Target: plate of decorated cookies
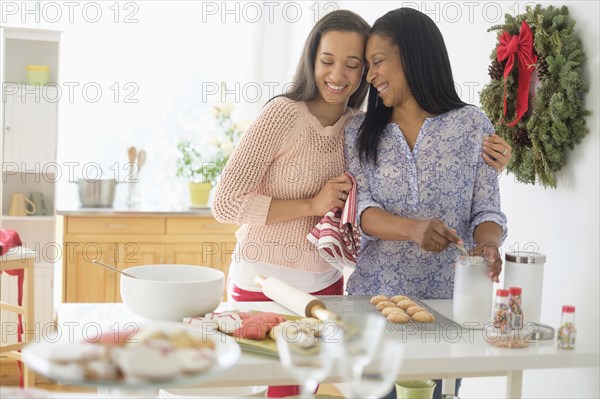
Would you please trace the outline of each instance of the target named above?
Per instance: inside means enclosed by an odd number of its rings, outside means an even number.
[[[183,319],[184,323],[204,331],[217,330],[234,337],[236,342],[245,350],[274,356],[278,355],[276,340],[280,329],[285,331],[285,336],[293,340],[307,350],[315,346],[319,340],[333,334],[339,329],[339,325],[331,322],[324,322],[314,318],[278,314],[270,312],[256,311],[241,311],[233,310],[221,312],[211,312],[202,317],[191,317]]]
[[[219,332],[210,332],[188,327],[180,323],[162,322],[160,323],[146,323],[134,329],[125,331],[104,331],[99,335],[79,341],[75,341],[49,337],[41,341],[27,345],[23,350],[23,360],[27,366],[38,373],[63,384],[105,386],[136,389],[141,388],[179,386],[197,383],[210,378],[236,364],[241,355],[240,346],[232,340],[224,340]]]

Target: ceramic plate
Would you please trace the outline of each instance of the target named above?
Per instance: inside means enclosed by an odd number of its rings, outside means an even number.
[[[246,338],[240,338],[234,337],[229,334],[228,335],[238,343],[241,348],[246,351],[278,357],[278,352],[276,342],[272,339],[268,337],[262,340],[254,340]],[[299,316],[283,314],[276,314],[282,317],[286,320],[297,320],[302,318]],[[260,313],[263,311],[255,310],[248,310],[245,312],[252,313]]]
[[[158,331],[169,333],[181,332],[183,330],[195,338],[211,340],[215,345],[215,354],[216,361],[206,369],[197,373],[181,375],[170,379],[156,380],[136,380],[124,379],[120,380],[102,379],[82,379],[75,376],[65,377],[64,373],[57,373],[56,364],[48,360],[47,355],[52,345],[61,345],[65,350],[69,350],[69,345],[78,346],[68,342],[64,339],[58,339],[51,337],[46,338],[41,341],[27,345],[22,351],[24,363],[36,372],[62,384],[75,385],[112,387],[126,389],[162,388],[191,385],[211,378],[236,364],[241,355],[240,346],[232,339],[225,339],[220,332],[211,332],[210,336],[204,335],[202,331],[177,323],[165,323],[146,323],[140,327],[142,331],[151,328],[153,332]]]
[[[236,341],[244,351],[277,357],[279,356],[276,342],[268,337],[262,340],[254,340],[246,338],[235,338]],[[304,317],[284,314],[277,314],[289,321],[295,321],[303,318]],[[356,328],[350,325],[346,325],[347,333],[352,333]],[[326,326],[325,335],[334,333],[334,330]],[[249,313],[260,313],[261,311],[250,310]]]

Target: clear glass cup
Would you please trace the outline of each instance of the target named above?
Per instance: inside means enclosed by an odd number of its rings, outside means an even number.
[[[319,383],[329,375],[336,359],[342,350],[341,344],[342,340],[336,331],[327,334],[322,338],[311,337],[307,340],[305,335],[299,329],[296,324],[289,324],[279,332],[276,338],[277,346],[281,363],[294,377],[301,385],[301,398],[313,398]]]
[[[343,345],[345,350],[344,354],[345,362],[355,368],[359,368],[363,367],[371,361],[379,345],[385,329],[386,319],[382,316],[378,314],[367,314],[366,319],[359,325],[350,321],[345,321],[348,326],[344,331],[343,337],[344,341]]]
[[[135,181],[136,182],[129,182],[127,185],[127,194],[126,205],[128,209],[136,208],[140,205],[139,182]]]
[[[346,370],[344,374],[350,390],[349,394],[351,398],[378,398],[382,397],[391,391],[399,372],[403,356],[403,347],[400,339],[382,339],[371,357],[359,367],[347,362],[351,370]]]

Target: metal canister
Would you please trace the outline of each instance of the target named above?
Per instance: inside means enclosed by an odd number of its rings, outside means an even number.
[[[546,256],[540,253],[521,251],[510,251],[505,254],[504,281],[504,286],[507,290],[510,287],[520,287],[522,290],[522,308],[524,316],[524,324],[531,322],[540,324],[543,281],[543,273]]]

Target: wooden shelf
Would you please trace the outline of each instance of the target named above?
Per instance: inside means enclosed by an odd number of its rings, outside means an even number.
[[[55,218],[54,216],[14,216],[2,215],[2,219],[5,221],[25,221],[50,222],[54,222]]]

